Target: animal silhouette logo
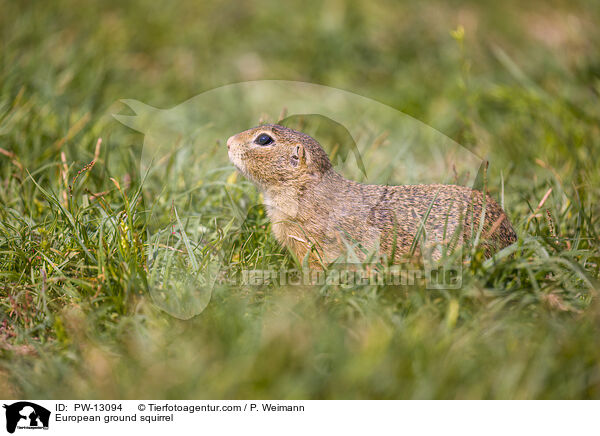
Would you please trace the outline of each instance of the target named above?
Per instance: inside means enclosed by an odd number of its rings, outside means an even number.
[[[9,433],[14,433],[17,428],[22,429],[48,429],[51,412],[45,408],[32,402],[21,401],[8,405],[2,405],[6,410],[6,428]]]
[[[309,135],[319,142],[327,153],[335,170],[348,179],[367,184],[389,185],[433,183],[473,186],[477,169],[481,167],[483,160],[467,149],[429,126],[383,103],[343,90],[310,83],[276,80],[264,80],[230,84],[204,92],[171,108],[159,109],[133,99],[120,100],[128,107],[127,114],[113,114],[116,120],[144,135],[143,147],[135,151],[139,163],[138,168],[147,198],[152,200],[144,216],[147,239],[148,286],[151,297],[159,308],[180,319],[188,319],[201,313],[209,303],[215,288],[238,284],[238,278],[227,269],[228,243],[247,231],[248,216],[259,215],[263,205],[271,200],[245,188],[249,182],[237,182],[237,173],[228,158],[226,138],[260,124],[279,124]],[[292,217],[297,203],[290,200],[285,206]]]

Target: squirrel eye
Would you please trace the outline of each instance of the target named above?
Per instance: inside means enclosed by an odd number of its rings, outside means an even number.
[[[256,138],[254,142],[257,144],[262,145],[268,145],[274,142],[273,138],[268,135],[263,133],[264,134],[261,134]]]

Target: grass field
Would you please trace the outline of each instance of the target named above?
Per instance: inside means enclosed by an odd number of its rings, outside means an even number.
[[[204,2],[37,2],[0,0],[0,398],[281,398],[402,398],[527,398],[600,398],[600,164],[600,6],[594,1],[470,2],[277,2],[219,4]],[[156,307],[149,295],[148,242],[144,216],[160,187],[160,180],[141,180],[138,168],[144,136],[118,123],[111,114],[128,112],[119,99],[132,98],[166,109],[202,92],[229,83],[258,79],[284,79],[316,83],[344,89],[382,102],[428,124],[489,161],[488,190],[503,202],[520,238],[515,252],[485,263],[478,252],[464,269],[460,291],[432,291],[420,286],[308,286],[216,287],[204,312],[189,320],[176,319]],[[258,207],[242,227],[232,230],[217,222],[218,247],[230,275],[255,265],[277,269],[295,264],[273,238],[263,211]],[[214,176],[218,182],[237,186],[240,195],[257,196],[253,187],[228,166]],[[208,210],[216,210],[230,199],[208,188],[198,194]]]

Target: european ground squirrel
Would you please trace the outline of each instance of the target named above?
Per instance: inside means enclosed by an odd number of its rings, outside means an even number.
[[[227,140],[228,154],[231,162],[262,191],[267,212],[275,237],[301,261],[308,255],[311,265],[329,263],[352,250],[360,261],[375,251],[386,255],[392,263],[409,254],[427,255],[435,260],[441,257],[442,247],[456,248],[477,234],[487,256],[515,242],[517,237],[504,211],[490,196],[467,187],[443,184],[387,186],[362,184],[345,178],[335,171],[326,153],[318,142],[308,135],[279,125],[262,125],[232,136]],[[480,217],[485,211],[483,223]]]

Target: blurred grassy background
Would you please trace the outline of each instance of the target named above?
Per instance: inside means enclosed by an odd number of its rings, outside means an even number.
[[[0,1],[0,397],[41,398],[600,398],[600,308],[597,301],[600,249],[598,152],[600,109],[600,7],[593,1],[374,2],[132,2]],[[283,288],[273,286],[216,290],[206,311],[191,321],[178,321],[155,308],[148,297],[144,246],[143,205],[135,200],[145,195],[135,168],[143,137],[113,120],[110,114],[124,110],[119,98],[134,98],[159,107],[171,107],[201,92],[227,83],[257,79],[282,79],[312,82],[345,89],[381,101],[421,120],[490,160],[491,193],[499,197],[499,169],[505,178],[507,209],[522,241],[514,257],[484,264],[479,257],[465,270],[461,292],[431,292],[421,287]],[[258,209],[245,227],[221,246],[232,271],[259,261],[275,267],[290,260],[271,238],[265,216]],[[96,165],[72,183],[73,176],[95,157],[97,137],[103,137]],[[254,188],[239,181],[249,193]]]

